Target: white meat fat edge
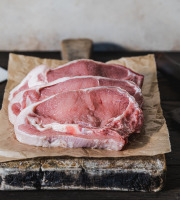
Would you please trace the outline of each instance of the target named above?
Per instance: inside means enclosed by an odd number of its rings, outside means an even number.
[[[75,60],[67,63],[63,65],[61,65],[54,69],[52,69],[48,67],[44,65],[41,65],[36,67],[28,73],[28,74],[19,85],[18,85],[10,92],[9,101],[13,98],[13,93],[19,89],[26,81],[27,80],[29,80],[28,84],[30,88],[34,86],[40,85],[44,83],[44,82],[41,81],[35,82],[35,79],[37,79],[37,75],[38,76],[40,72],[43,73],[43,77],[44,75],[46,76],[47,71],[50,69],[53,71],[54,70],[68,66],[69,64],[76,63],[80,61],[92,61],[96,63],[99,63],[100,65],[101,62],[90,60],[92,59],[78,59],[80,60]],[[130,72],[128,69],[128,74],[129,76]],[[110,63],[104,63],[108,65]],[[35,75],[33,72],[34,72],[35,70]],[[33,73],[33,75],[32,77],[32,73]],[[35,85],[33,84],[36,83]]]
[[[46,73],[49,68],[47,66],[43,65],[40,65],[36,67],[28,73],[26,77],[22,80],[20,84],[16,86],[13,90],[11,90],[8,100],[11,101],[12,97],[13,99],[13,94],[23,86],[26,82],[27,81],[28,81],[28,85],[29,87],[33,87],[35,82],[37,86],[38,85],[45,83],[41,81],[37,82],[38,81],[34,82],[36,78],[36,81],[38,76],[40,73],[44,73],[42,74]],[[35,79],[33,78],[34,76],[35,78]]]
[[[18,126],[25,123],[25,118],[20,117],[23,116],[27,116],[28,119],[30,123],[40,131],[43,131],[48,129],[52,129],[56,131],[67,132],[67,127],[72,126],[76,129],[78,133],[86,133],[86,129],[87,128],[83,128],[80,132],[79,125],[77,124],[64,124],[54,123],[43,125],[43,128],[40,124],[36,123],[36,120],[28,116],[29,114],[33,114],[33,109],[38,105],[54,97],[59,94],[54,94],[56,95],[51,96],[48,98],[43,100],[43,101],[35,103],[29,106],[23,110],[22,111],[18,117],[15,125],[17,129],[18,127]],[[80,89],[83,91],[97,90],[100,88],[115,88],[120,91],[127,94],[130,98],[130,101],[135,103],[136,106],[139,107],[134,98],[126,91],[118,87],[110,86],[108,87],[98,87],[92,88]],[[120,119],[123,115],[123,114],[115,118],[113,119],[115,120]],[[130,103],[131,102],[129,102],[128,107]],[[89,132],[89,131],[87,132],[88,134]]]
[[[28,116],[27,118],[31,125],[33,125],[36,129],[40,131],[44,131],[50,129],[55,130],[53,131],[64,132],[64,133],[68,132],[68,128],[71,127],[77,131],[75,132],[80,134],[81,132],[79,128],[79,125],[77,124],[65,124],[53,123],[49,124],[41,125],[36,122],[36,119]]]

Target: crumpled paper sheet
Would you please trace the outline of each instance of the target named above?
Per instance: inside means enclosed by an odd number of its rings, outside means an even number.
[[[142,132],[139,134],[134,134],[129,143],[122,151],[112,151],[97,149],[79,148],[75,149],[67,148],[47,148],[31,146],[23,144],[17,141],[15,137],[13,126],[8,119],[8,99],[9,93],[26,75],[33,68],[41,64],[45,64],[52,67],[56,67],[65,63],[66,61],[47,59],[43,59],[20,55],[10,54],[8,68],[8,82],[5,91],[2,109],[0,112],[0,162],[38,157],[61,156],[84,157],[117,157],[140,156],[154,156],[154,155],[167,153],[171,151],[168,129],[162,111],[160,104],[160,98],[157,79],[157,73],[154,55],[150,55],[137,57],[122,58],[118,60],[109,61],[108,63],[118,63],[130,68],[139,73],[144,75],[144,82],[142,90],[144,98],[144,104],[143,108],[145,123]]]

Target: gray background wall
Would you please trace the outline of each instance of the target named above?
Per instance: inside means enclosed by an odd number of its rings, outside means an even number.
[[[0,0],[0,50],[60,50],[60,42],[62,39],[69,38],[87,37],[92,39],[96,42],[111,42],[119,45],[126,49],[137,50],[174,50],[172,51],[180,50],[180,0]]]

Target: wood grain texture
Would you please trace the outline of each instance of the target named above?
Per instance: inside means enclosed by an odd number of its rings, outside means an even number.
[[[76,189],[87,190],[106,190],[129,191],[160,191],[164,185],[164,181],[166,172],[165,157],[161,155],[152,157],[139,157],[117,158],[106,158],[102,159],[84,158],[70,158],[68,157],[32,159],[19,161],[15,161],[0,163],[0,190],[22,190],[45,189],[63,189],[72,190]]]
[[[53,199],[59,199],[60,196],[62,200],[63,199],[71,199],[76,197],[76,199],[169,199],[180,199],[180,175],[179,171],[180,167],[180,144],[179,146],[180,139],[179,135],[180,127],[178,120],[179,119],[178,110],[180,107],[180,95],[179,91],[180,87],[180,82],[177,80],[165,74],[160,70],[158,74],[159,87],[161,96],[161,104],[163,109],[164,115],[166,119],[169,130],[172,147],[172,152],[166,155],[167,165],[167,178],[166,185],[162,192],[158,193],[141,193],[135,192],[131,193],[127,192],[119,193],[120,192],[92,191],[36,191],[6,192],[0,192],[0,197],[4,199],[18,199],[22,198],[31,199],[38,199],[42,198],[46,200],[50,198]],[[151,52],[95,52],[92,57],[93,59],[105,62],[111,59],[115,59],[119,58],[123,56],[135,56],[144,55]],[[59,52],[19,52],[17,53],[45,58],[45,57],[59,59]],[[7,52],[0,52],[0,65],[5,68],[7,68],[8,54]],[[2,97],[4,92],[4,88],[6,83],[5,82],[0,84],[0,99],[2,103]],[[169,56],[173,55],[180,56],[180,53],[168,53]],[[157,64],[158,66],[158,59]],[[158,55],[158,53],[155,54]]]
[[[67,60],[71,61],[77,59],[86,59],[90,58],[92,48],[92,44],[93,44],[92,40],[88,39],[66,39],[68,40],[63,40],[61,44],[62,48],[62,56],[63,60]]]

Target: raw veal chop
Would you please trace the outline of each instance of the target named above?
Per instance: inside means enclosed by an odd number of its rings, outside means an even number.
[[[17,119],[15,125],[15,131],[16,137],[20,142],[31,145],[47,147],[67,147],[74,148],[81,147],[100,148],[112,150],[121,150],[127,141],[129,135],[135,132],[140,132],[143,122],[143,113],[135,99],[126,91],[118,87],[97,87],[71,91],[64,92],[57,94],[37,103],[33,104],[22,110]]]
[[[42,65],[35,68],[31,71],[29,73],[22,81],[19,85],[14,88],[10,93],[9,100],[11,101],[13,97],[21,91],[36,86],[41,85],[45,83],[51,82],[60,78],[65,77],[84,76],[89,75],[96,76],[100,76],[114,79],[129,80],[133,81],[135,83],[141,88],[143,83],[143,75],[136,73],[130,69],[120,65],[114,64],[106,64],[99,62],[98,62],[91,60],[81,59],[83,60],[78,60],[70,62],[64,65],[58,67],[54,69],[50,69],[49,67]]]
[[[141,92],[141,90],[134,82],[126,80],[120,80],[94,76],[78,76],[80,77],[62,78],[61,78],[49,83],[42,86],[37,86],[28,90],[25,90],[20,92],[13,98],[9,104],[8,110],[9,114],[9,118],[12,124],[14,124],[18,114],[22,111],[21,110],[32,104],[42,100],[52,95],[54,95],[58,93],[66,91],[82,89],[87,88],[102,86],[117,86],[121,88],[126,90],[129,94],[133,96],[138,103],[141,108],[143,103],[143,98]]]

